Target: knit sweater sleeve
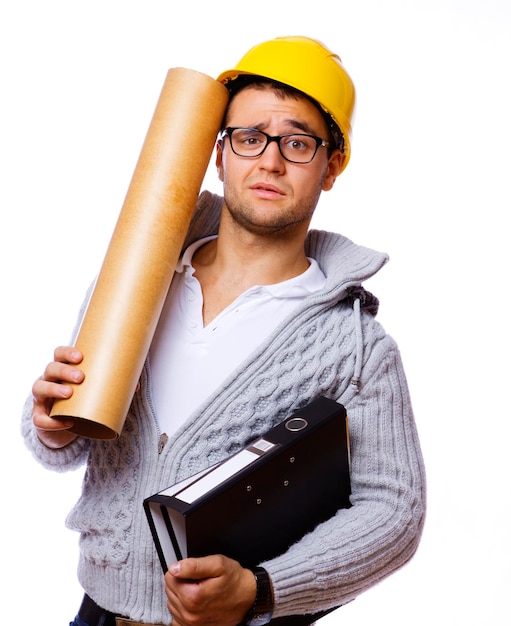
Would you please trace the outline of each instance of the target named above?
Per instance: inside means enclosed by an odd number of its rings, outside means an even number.
[[[79,437],[71,443],[63,448],[59,449],[51,449],[44,445],[38,437],[32,421],[32,414],[33,398],[31,393],[25,401],[22,412],[21,429],[21,433],[26,445],[36,460],[43,466],[48,469],[59,471],[67,471],[74,470],[81,466],[86,460],[90,445],[90,441],[86,439]],[[87,291],[79,311],[71,336],[70,345],[72,345],[75,340],[95,283],[91,283]]]
[[[84,438],[79,437],[70,444],[60,449],[51,449],[44,445],[39,439],[32,421],[32,396],[29,396],[24,404],[22,415],[21,432],[26,445],[31,452],[34,458],[44,467],[48,469],[62,472],[74,470],[83,465],[86,460],[90,445],[90,441]]]
[[[347,407],[351,445],[352,508],[342,510],[290,548],[286,553],[263,564],[270,573],[275,587],[275,617],[292,614],[313,613],[347,603],[404,565],[416,551],[422,530],[425,512],[425,478],[422,458],[401,357],[391,337],[383,336],[375,343],[363,368],[360,393],[347,392],[338,400]]]

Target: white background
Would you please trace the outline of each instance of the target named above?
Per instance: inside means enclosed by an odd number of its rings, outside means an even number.
[[[509,279],[508,212],[510,208],[511,12],[508,0],[327,0],[303,4],[287,0],[184,3],[158,0],[16,1],[0,7],[0,162],[2,321],[1,325],[3,421],[1,465],[2,487],[2,622],[64,626],[75,614],[81,594],[75,578],[76,537],[64,528],[64,518],[78,495],[81,474],[51,474],[35,464],[18,435],[22,403],[56,345],[67,342],[84,289],[99,268],[120,209],[167,69],[182,65],[214,76],[235,63],[250,46],[277,35],[300,34],[316,37],[340,54],[358,89],[352,162],[330,193],[324,195],[314,226],[339,231],[361,244],[390,252],[391,262],[368,286],[381,300],[379,319],[401,345],[428,470],[429,512],[422,544],[410,565],[323,622],[402,626],[459,623],[464,625],[509,624],[510,557],[509,522]],[[214,170],[206,176],[205,187],[220,192]]]

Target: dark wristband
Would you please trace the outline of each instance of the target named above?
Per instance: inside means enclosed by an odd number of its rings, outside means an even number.
[[[261,567],[256,567],[253,571],[256,582],[256,596],[254,604],[246,616],[244,621],[245,626],[263,626],[269,623],[272,617],[274,602],[272,585],[269,575],[265,569]]]

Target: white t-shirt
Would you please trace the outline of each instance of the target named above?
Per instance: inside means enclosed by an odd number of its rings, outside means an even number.
[[[208,237],[194,243],[187,248],[177,267],[155,334],[149,354],[153,386],[152,391],[154,406],[161,431],[169,435],[175,432],[188,417],[259,344],[264,340],[280,321],[290,313],[300,300],[321,289],[326,279],[315,259],[309,259],[310,265],[306,271],[297,277],[272,285],[252,287],[242,294],[204,328],[202,310],[203,301],[200,283],[193,275],[192,257],[197,249],[216,237]]]

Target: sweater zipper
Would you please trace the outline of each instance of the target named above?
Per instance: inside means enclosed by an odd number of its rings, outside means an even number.
[[[158,447],[158,454],[160,455],[168,441],[168,436],[166,433],[162,433],[159,438]]]
[[[145,399],[148,406],[155,426],[158,437],[158,443],[157,447],[158,455],[161,455],[167,443],[169,438],[167,433],[161,433],[158,422],[156,418],[155,412],[149,392],[150,385],[147,383],[146,390]],[[148,371],[146,369],[146,375],[149,383],[150,376]]]

